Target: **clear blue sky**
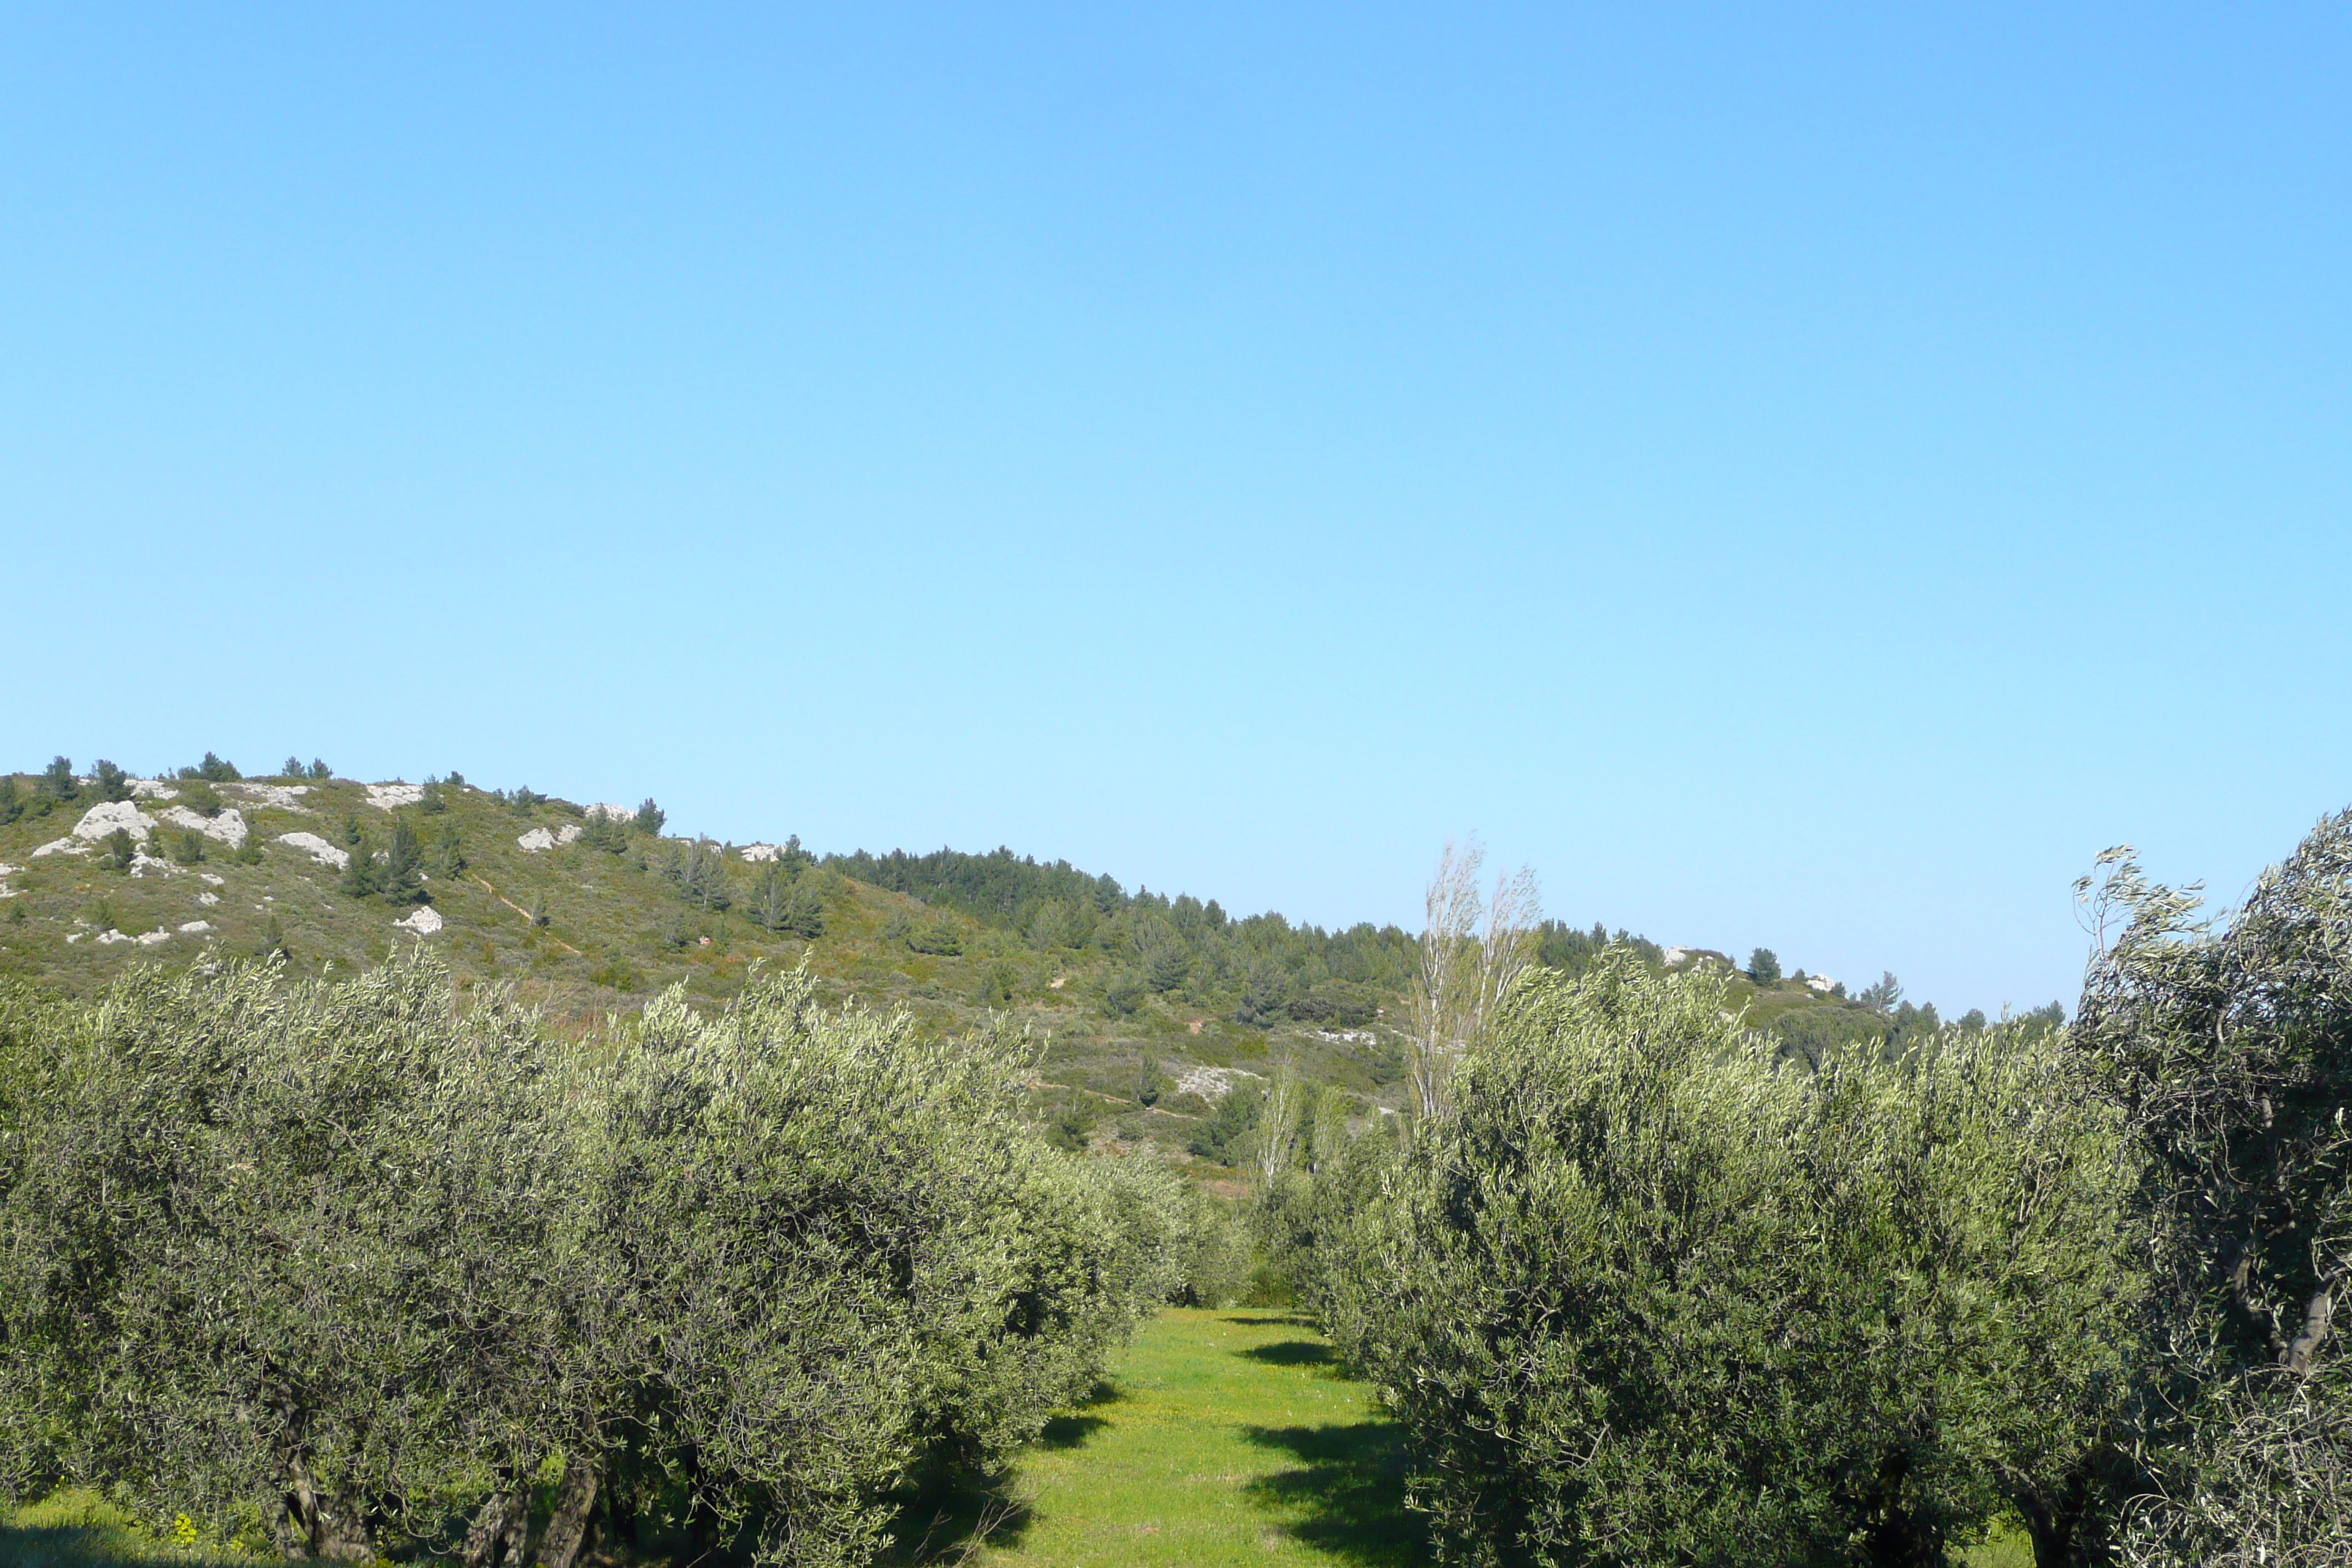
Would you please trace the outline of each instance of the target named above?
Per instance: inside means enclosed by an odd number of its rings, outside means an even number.
[[[1866,980],[1886,967],[1948,1009],[2073,999],[2084,951],[2067,887],[2113,841],[2229,896],[2352,793],[2351,14],[2339,7],[7,7],[0,12],[0,520],[11,661],[0,738],[21,768],[59,751],[151,770],[216,749],[251,769],[299,750],[369,778],[446,771],[589,799],[660,796],[683,827],[832,848],[999,845],[1297,919],[1417,922],[1420,884],[1445,836],[1472,828],[1541,874],[1550,911]]]

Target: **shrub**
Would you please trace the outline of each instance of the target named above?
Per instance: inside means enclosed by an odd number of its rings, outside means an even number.
[[[1188,1151],[1197,1156],[1227,1164],[1236,1163],[1244,1156],[1248,1137],[1255,1130],[1263,1113],[1265,1091],[1254,1082],[1234,1081],[1220,1100],[1213,1112],[1194,1131],[1187,1143]]]
[[[1759,987],[1769,989],[1779,984],[1781,978],[1780,963],[1776,954],[1769,949],[1759,947],[1753,949],[1746,972],[1748,979]]]
[[[1316,983],[1308,991],[1291,999],[1287,1009],[1293,1017],[1303,1022],[1332,1024],[1344,1028],[1358,1028],[1372,1023],[1378,1013],[1377,1000],[1367,988],[1342,981],[1326,980]]]
[[[46,800],[58,804],[68,804],[79,799],[80,787],[69,759],[58,754],[45,770],[36,785],[37,793]]]
[[[106,848],[106,863],[114,869],[127,870],[132,866],[138,854],[138,845],[127,829],[118,828],[109,834],[104,841]]]
[[[94,791],[101,801],[110,802],[126,801],[132,798],[128,778],[123,770],[109,760],[100,759],[93,764],[93,778]]]
[[[173,839],[170,851],[173,859],[183,866],[192,866],[202,862],[205,858],[205,837],[194,828],[183,828]]]
[[[2062,1488],[2081,1470],[2119,1407],[2139,1291],[2124,1200],[2136,1173],[2117,1115],[2093,1098],[2054,1036],[1946,1037],[1907,1067],[1841,1053],[1811,1074],[1777,1068],[1766,1045],[1726,1019],[1721,973],[1655,978],[1626,954],[1570,983],[1541,970],[1514,991],[1498,1024],[1457,1077],[1455,1109],[1427,1123],[1394,1179],[1346,1236],[1325,1314],[1336,1341],[1379,1384],[1420,1451],[1413,1492],[1464,1562],[1930,1564],[1979,1535],[2010,1499]]]
[[[1149,994],[1143,983],[1130,973],[1121,971],[1114,973],[1106,981],[1103,1000],[1105,1011],[1115,1018],[1132,1016],[1142,1005]]]
[[[910,930],[905,939],[908,948],[916,952],[941,956],[958,956],[963,952],[961,935],[952,921],[941,914],[921,927]]]

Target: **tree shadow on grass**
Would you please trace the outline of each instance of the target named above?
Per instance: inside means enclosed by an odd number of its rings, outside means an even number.
[[[1286,1528],[1293,1538],[1351,1563],[1391,1568],[1408,1568],[1432,1563],[1425,1519],[1403,1507],[1408,1458],[1403,1430],[1389,1421],[1366,1421],[1345,1426],[1244,1427],[1244,1439],[1260,1447],[1280,1450],[1301,1461],[1300,1468],[1283,1470],[1251,1483],[1249,1490],[1257,1500],[1306,1516]]]
[[[980,1548],[1017,1548],[1033,1521],[1029,1496],[1011,1469],[982,1475],[935,1465],[924,1468],[898,1500],[898,1510],[890,1527],[893,1543],[877,1561],[888,1568],[912,1568],[925,1564],[962,1564]],[[1109,1420],[1088,1411],[1121,1402],[1126,1395],[1108,1380],[1101,1380],[1070,1408],[1049,1419],[1039,1436],[1039,1446],[1051,1448],[1078,1448]]]
[[[1284,1366],[1328,1366],[1336,1364],[1336,1358],[1328,1345],[1317,1341],[1287,1340],[1250,1348],[1238,1352],[1242,1357],[1267,1364]]]

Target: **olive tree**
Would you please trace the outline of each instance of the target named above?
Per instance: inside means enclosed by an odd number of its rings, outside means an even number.
[[[1431,1121],[1341,1243],[1324,1314],[1336,1338],[1408,1427],[1420,1456],[1412,1492],[1457,1560],[1475,1563],[1782,1564],[1944,1563],[2014,1499],[2058,1489],[2105,1431],[2125,1381],[2137,1290],[2124,1199],[2135,1173],[2118,1115],[2083,1088],[2065,1049],[2046,1033],[1945,1037],[1904,1065],[1832,1050],[1813,1073],[1786,1066],[1727,1015],[1720,975],[1653,976],[1622,952],[1574,981],[1538,972],[1515,988],[1455,1079],[1453,1110]]]
[[[2199,920],[2196,894],[2148,882],[2126,848],[2108,852],[2101,882],[2084,881],[2103,942],[2078,1010],[2077,1035],[2152,1156],[2140,1199],[2157,1231],[2160,1355],[2145,1388],[2149,1479],[2126,1543],[2136,1562],[2352,1563],[2352,1405],[2338,1318],[2352,1285],[2352,812],[2323,820],[2290,858],[2263,874],[2243,905],[2222,919]]]
[[[429,1533],[491,1473],[531,1468],[556,1441],[556,1418],[585,1395],[564,1302],[583,1283],[578,1230],[548,1194],[562,1190],[572,1166],[569,1127],[531,1017],[495,998],[461,1015],[451,1009],[446,974],[420,960],[344,983],[295,985],[269,964],[127,976],[90,1007],[23,1007],[0,1124],[0,1426],[10,1449],[0,1477],[16,1488],[62,1479],[105,1486],[159,1520],[184,1511],[218,1530],[312,1555],[370,1557],[382,1532]]]

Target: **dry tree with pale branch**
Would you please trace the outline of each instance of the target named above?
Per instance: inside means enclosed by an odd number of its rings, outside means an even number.
[[[1454,1068],[1477,1037],[1498,1002],[1529,962],[1532,931],[1540,917],[1540,899],[1534,872],[1524,865],[1515,875],[1496,874],[1491,897],[1481,896],[1485,847],[1472,835],[1458,846],[1449,839],[1428,886],[1420,965],[1412,991],[1412,1028],[1408,1064],[1419,1119],[1434,1118],[1446,1107]]]

